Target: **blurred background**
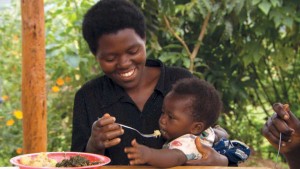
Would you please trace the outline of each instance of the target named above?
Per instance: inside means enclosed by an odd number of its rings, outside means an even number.
[[[244,142],[252,148],[251,158],[242,165],[253,166],[264,166],[288,168],[282,155],[277,158],[277,151],[261,136],[261,129],[267,118],[273,114],[272,104],[276,102],[289,103],[292,111],[299,117],[300,113],[299,105],[300,95],[300,32],[300,1],[296,0],[285,1],[281,0],[131,0],[144,12],[147,23],[147,50],[148,58],[156,58],[168,65],[184,67],[192,72],[197,76],[210,82],[221,92],[224,105],[224,109],[218,123],[228,131],[231,139],[237,139]],[[83,16],[87,9],[97,1],[93,0],[45,0],[46,46],[46,60],[48,131],[48,151],[68,151],[70,147],[72,123],[71,125],[73,101],[75,93],[86,81],[102,74],[95,60],[94,56],[90,53],[81,33],[81,25]],[[16,0],[0,0],[0,148],[0,166],[8,166],[10,157],[22,154],[22,120],[23,116],[21,108],[21,27],[20,2]]]

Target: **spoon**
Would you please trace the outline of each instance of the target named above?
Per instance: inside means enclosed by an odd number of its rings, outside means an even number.
[[[160,137],[160,131],[159,130],[155,130],[154,133],[150,134],[145,134],[136,129],[123,124],[118,123],[116,123],[122,127],[136,131],[136,132],[142,136],[147,138],[156,137],[156,139],[159,135]]]

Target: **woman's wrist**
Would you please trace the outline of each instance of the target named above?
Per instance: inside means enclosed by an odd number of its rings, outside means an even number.
[[[299,169],[300,167],[299,159],[300,153],[299,149],[295,149],[295,151],[286,153],[284,153],[284,155],[289,165],[290,169]]]
[[[98,154],[102,154],[103,155],[104,153],[104,149],[102,150],[97,149],[95,146],[92,146],[95,144],[91,143],[91,142],[90,138],[86,146],[85,151],[86,152]]]

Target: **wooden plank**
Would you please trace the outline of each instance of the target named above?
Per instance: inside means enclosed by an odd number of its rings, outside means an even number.
[[[47,149],[47,114],[46,109],[45,66],[45,39],[44,16],[44,4],[43,0],[21,0],[22,29],[22,100],[23,122],[23,149],[24,153],[30,153],[46,151]]]
[[[175,167],[172,167],[172,169],[232,169],[237,167],[232,167],[215,166],[179,166]],[[111,166],[108,165],[106,166],[101,167],[101,169],[162,169],[160,168],[149,166],[116,166],[118,165],[114,166],[113,165]],[[240,169],[270,169],[272,168],[264,167],[238,167]]]
[[[177,166],[179,167],[174,167],[170,169],[233,169],[237,167],[230,167],[212,166]],[[161,169],[163,168],[158,168],[147,166],[102,166],[104,167],[99,167],[99,169]],[[238,167],[238,169],[270,169],[272,168],[264,167]],[[0,169],[18,169],[18,167],[0,167]]]

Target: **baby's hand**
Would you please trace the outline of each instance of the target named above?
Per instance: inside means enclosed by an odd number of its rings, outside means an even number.
[[[130,165],[135,165],[144,164],[148,162],[148,158],[151,152],[149,151],[151,151],[149,147],[142,145],[137,143],[135,139],[131,141],[132,147],[126,147],[124,151],[128,154],[127,155],[128,159],[130,159]]]

